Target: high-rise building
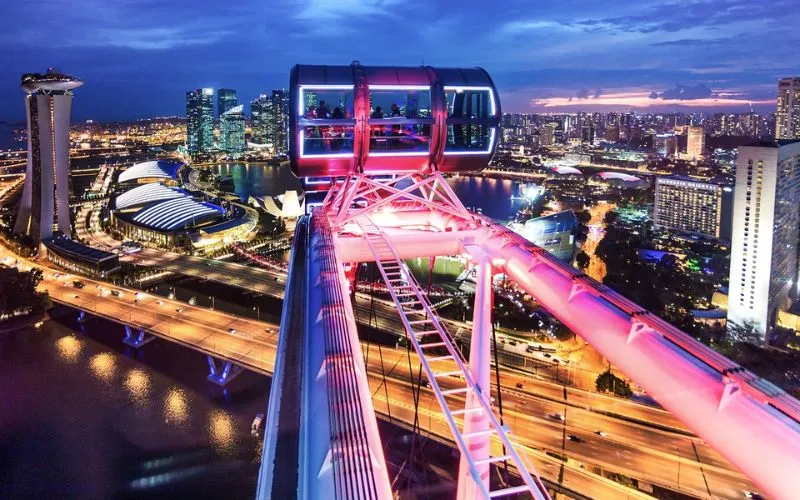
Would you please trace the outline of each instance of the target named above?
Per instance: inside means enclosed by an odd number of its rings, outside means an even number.
[[[243,105],[238,105],[228,110],[220,116],[220,149],[230,155],[240,155],[246,151],[245,134],[245,118],[243,110]]]
[[[553,145],[554,141],[554,133],[556,125],[552,123],[548,123],[540,128],[540,146],[548,146]]]
[[[276,154],[286,154],[288,150],[289,118],[289,93],[284,89],[272,91],[272,97],[271,140],[274,150]]]
[[[255,143],[265,145],[271,140],[272,101],[271,97],[265,94],[262,94],[250,103],[251,121],[251,140]]]
[[[664,134],[656,134],[654,138],[654,148],[659,155],[664,158],[669,158],[674,157],[677,151],[677,139],[674,133],[666,133]]]
[[[221,118],[224,113],[238,105],[238,102],[235,90],[219,88],[217,92],[217,115]]]
[[[705,133],[703,127],[699,126],[687,126],[687,158],[694,160],[701,159],[703,155],[705,146]]]
[[[209,88],[204,88],[186,92],[187,136],[187,149],[190,155],[193,156],[211,151],[214,145],[213,98],[213,90]]]
[[[728,328],[752,326],[764,341],[769,341],[777,310],[788,308],[793,283],[797,278],[798,234],[800,230],[800,213],[797,208],[800,201],[800,142],[780,146],[776,144],[739,147],[736,168],[736,178],[729,286]]]
[[[800,77],[782,78],[778,83],[777,106],[775,135],[776,139],[788,139],[786,140],[800,139]]]
[[[654,225],[682,232],[730,241],[731,235],[732,201],[732,187],[677,177],[658,177],[655,186]]]
[[[37,243],[52,237],[55,230],[70,235],[69,178],[69,136],[71,104],[74,90],[84,82],[69,75],[59,73],[51,68],[45,74],[23,74],[20,87],[26,92],[26,106],[28,137],[27,166],[22,198],[14,229],[17,234],[27,234]]]

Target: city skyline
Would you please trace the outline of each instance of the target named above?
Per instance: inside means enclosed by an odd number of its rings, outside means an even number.
[[[246,0],[233,7],[182,1],[168,5],[130,0],[100,6],[96,0],[77,0],[69,10],[43,8],[33,12],[14,5],[6,6],[9,29],[3,38],[5,75],[0,80],[0,119],[20,120],[24,112],[10,94],[18,75],[32,67],[57,66],[86,76],[85,102],[76,104],[75,119],[110,120],[181,114],[181,97],[187,89],[205,87],[236,89],[243,103],[270,89],[287,87],[286,75],[293,63],[323,61],[345,65],[355,58],[366,64],[403,65],[482,66],[494,76],[506,112],[664,110],[747,110],[751,103],[757,111],[774,110],[777,79],[800,73],[790,50],[799,37],[790,29],[797,10],[775,3],[769,10],[741,0],[694,2],[691,7],[651,2],[624,2],[600,6],[581,1],[531,7],[525,2],[510,1],[494,11],[476,3],[422,7],[413,1],[276,3],[269,6]],[[474,41],[466,51],[460,42],[462,30]],[[397,38],[396,31],[407,26],[408,36]],[[481,16],[467,15],[480,10]]]

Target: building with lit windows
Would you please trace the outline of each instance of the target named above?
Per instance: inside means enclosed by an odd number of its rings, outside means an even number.
[[[654,150],[663,158],[671,158],[675,156],[677,152],[677,139],[674,133],[667,134],[656,134],[654,137]]]
[[[737,158],[728,306],[728,329],[751,325],[768,343],[778,310],[787,310],[798,273],[798,235],[800,231],[800,214],[797,207],[800,202],[800,142],[781,145],[774,144],[740,147]]]
[[[23,74],[20,85],[26,94],[25,100],[27,117],[28,149],[26,174],[22,197],[14,228],[15,233],[28,235],[37,243],[52,237],[55,231],[71,234],[69,198],[70,193],[69,174],[69,135],[71,103],[74,89],[82,85],[83,81],[49,68],[45,74]]]
[[[230,156],[235,156],[243,154],[246,150],[245,133],[245,118],[243,110],[243,105],[238,105],[228,110],[220,116],[220,150],[226,153]]]
[[[524,224],[513,223],[508,226],[529,241],[543,248],[561,260],[571,263],[575,252],[575,240],[574,231],[577,225],[577,220],[571,209],[528,220]]]
[[[792,77],[780,79],[778,85],[775,138],[779,140],[789,140],[800,139],[800,77]]]
[[[730,241],[733,191],[731,187],[680,177],[658,177],[655,183],[654,223],[656,226],[691,234]]]
[[[271,124],[271,141],[276,154],[286,154],[288,150],[289,122],[289,94],[286,89],[272,90],[271,103],[271,114],[270,118]]]
[[[251,123],[251,141],[256,144],[265,145],[271,140],[271,133],[272,101],[271,97],[265,94],[262,94],[250,103]]]
[[[222,115],[238,105],[237,95],[235,90],[221,88],[217,90],[217,113],[221,120]]]
[[[688,159],[693,160],[702,159],[705,147],[705,133],[703,127],[697,126],[689,126],[687,129],[687,151],[686,155]]]
[[[193,156],[210,152],[214,146],[214,123],[213,90],[209,88],[197,89],[186,93],[187,137],[187,150],[190,155]]]

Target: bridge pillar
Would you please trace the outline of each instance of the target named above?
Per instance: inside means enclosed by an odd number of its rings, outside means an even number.
[[[491,258],[481,251],[477,267],[473,327],[470,344],[469,370],[479,390],[488,401],[490,397],[490,364],[491,360],[490,341],[492,329],[492,311],[493,299]],[[481,497],[481,488],[475,483],[482,482],[486,491],[490,488],[490,463],[476,465],[474,471],[470,471],[469,463],[462,454],[460,462],[457,495],[458,500],[471,500]],[[464,413],[463,435],[489,430],[491,422],[482,410]],[[487,459],[490,455],[490,434],[486,434],[465,439],[473,462]],[[481,405],[476,394],[468,392],[465,409],[480,408]],[[479,477],[474,477],[471,473],[477,473]]]
[[[242,367],[229,361],[218,360],[210,355],[207,355],[207,359],[209,367],[209,374],[207,379],[223,387],[237,376],[243,371]]]
[[[79,323],[82,323],[88,320],[89,319],[85,311],[81,310],[78,314],[78,319],[77,319]]]
[[[146,344],[155,339],[155,336],[147,335],[144,330],[140,329],[134,333],[134,329],[127,325],[125,325],[125,336],[122,341],[127,345],[135,348],[139,348]]]

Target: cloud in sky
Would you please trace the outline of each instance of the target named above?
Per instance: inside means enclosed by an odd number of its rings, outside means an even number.
[[[205,85],[237,88],[241,100],[246,102],[262,91],[287,86],[289,69],[295,63],[346,64],[359,59],[363,64],[404,65],[479,66],[486,68],[500,88],[504,111],[532,111],[533,102],[572,97],[573,106],[616,102],[620,107],[642,101],[621,102],[625,88],[659,96],[649,107],[679,101],[693,105],[729,102],[705,94],[705,89],[736,89],[738,99],[760,102],[773,99],[777,77],[800,73],[796,50],[799,40],[800,9],[794,8],[794,0],[776,0],[768,8],[750,0],[692,0],[688,2],[645,0],[619,0],[613,3],[578,0],[532,4],[526,0],[501,0],[489,5],[483,0],[429,2],[424,0],[238,0],[234,3],[208,0],[71,0],[65,9],[62,0],[37,0],[35,10],[24,2],[4,2],[4,26],[0,42],[0,119],[21,117],[23,112],[18,89],[19,74],[56,66],[86,79],[73,105],[76,118],[125,118],[183,113],[184,91]]]

